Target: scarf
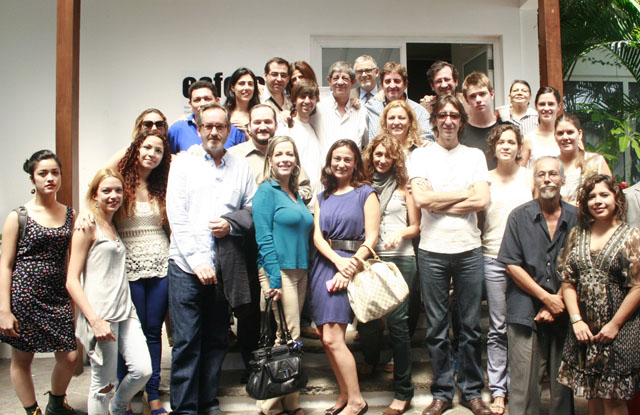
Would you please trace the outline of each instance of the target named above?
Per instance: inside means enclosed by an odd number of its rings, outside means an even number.
[[[393,170],[391,168],[387,173],[383,174],[376,172],[374,173],[372,186],[378,194],[380,201],[380,213],[382,217],[391,198],[393,193],[397,187],[397,183],[393,174]]]

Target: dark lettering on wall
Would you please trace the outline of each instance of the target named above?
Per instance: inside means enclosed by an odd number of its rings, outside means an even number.
[[[200,77],[199,80],[205,80],[213,83],[216,87],[221,96],[225,96],[229,86],[230,77],[223,78],[223,72],[216,72],[213,78],[206,76]],[[198,80],[195,77],[189,76],[183,79],[182,84],[182,94],[185,99],[190,99],[189,92],[189,87]],[[256,79],[259,84],[264,86],[265,82],[264,78],[256,75]]]

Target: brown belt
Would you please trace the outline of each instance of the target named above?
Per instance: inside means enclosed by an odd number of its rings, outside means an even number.
[[[327,241],[332,249],[345,251],[352,252],[356,252],[360,247],[364,241],[352,240],[342,240],[328,239]]]

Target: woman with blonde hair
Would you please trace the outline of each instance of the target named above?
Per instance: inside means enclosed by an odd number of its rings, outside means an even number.
[[[415,149],[424,145],[424,141],[421,135],[422,133],[419,127],[415,114],[409,105],[403,100],[396,100],[386,105],[380,117],[380,133],[394,136],[401,144],[407,155]]]
[[[298,341],[300,337],[300,317],[306,294],[309,244],[309,237],[313,224],[313,218],[298,192],[298,177],[300,173],[300,159],[294,142],[290,137],[280,136],[272,139],[267,148],[264,171],[264,180],[254,196],[252,213],[254,220],[258,250],[258,271],[261,287],[266,296],[273,299],[274,314],[277,315],[277,301],[281,304],[285,319],[293,341]],[[299,393],[295,392],[284,396],[257,402],[262,414],[269,415],[285,412],[292,415],[305,415],[299,406],[298,399]],[[280,321],[276,319],[278,326],[277,342],[282,344],[286,341],[281,332]]]
[[[77,322],[76,335],[88,353],[91,365],[91,382],[88,398],[88,415],[104,414],[123,415],[130,400],[146,383],[152,373],[151,361],[144,334],[132,301],[128,282],[125,273],[125,247],[117,232],[113,218],[123,203],[124,180],[121,174],[111,169],[100,169],[89,185],[85,202],[88,209],[92,212],[96,226],[82,230],[76,230],[73,235],[66,286],[72,299],[80,311]],[[127,364],[128,373],[119,383],[112,400],[110,396],[117,382],[117,354],[121,353]]]

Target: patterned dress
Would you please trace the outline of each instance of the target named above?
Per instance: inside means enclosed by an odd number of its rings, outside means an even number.
[[[559,269],[565,282],[573,284],[576,289],[581,316],[588,325],[594,336],[612,319],[631,287],[640,283],[640,230],[623,223],[615,231],[611,237],[600,251],[590,251],[590,231],[575,227],[571,234],[563,257],[559,262]],[[577,396],[584,396],[588,399],[600,398],[630,400],[640,388],[640,314],[637,309],[626,321],[611,344],[595,342],[589,344],[578,342],[572,328],[568,329],[557,381],[571,388]]]
[[[66,260],[72,232],[72,209],[67,206],[66,221],[61,227],[51,228],[40,225],[28,215],[27,219],[24,238],[18,242],[11,287],[11,309],[18,322],[20,337],[8,337],[0,335],[0,339],[19,350],[30,353],[43,352],[68,351],[76,349],[73,315],[69,296],[65,286],[66,280]]]

